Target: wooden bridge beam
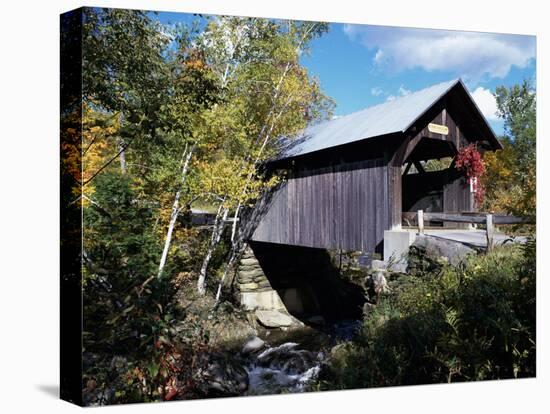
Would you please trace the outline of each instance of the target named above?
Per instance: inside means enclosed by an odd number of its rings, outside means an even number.
[[[389,194],[390,198],[389,202],[390,206],[390,218],[389,229],[400,229],[402,220],[402,166],[406,160],[420,141],[422,137],[419,133],[418,135],[412,136],[408,135],[399,146],[389,159],[387,166],[388,170],[388,176]]]

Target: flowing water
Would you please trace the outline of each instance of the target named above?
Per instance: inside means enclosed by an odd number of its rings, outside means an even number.
[[[308,387],[318,376],[323,363],[326,359],[331,347],[343,340],[351,339],[360,325],[360,321],[342,321],[335,324],[328,325],[319,330],[313,330],[292,336],[290,341],[283,342],[285,338],[281,337],[270,339],[271,345],[266,342],[266,347],[256,353],[249,356],[246,361],[245,368],[248,374],[249,384],[247,394],[253,395],[271,394],[306,391]]]

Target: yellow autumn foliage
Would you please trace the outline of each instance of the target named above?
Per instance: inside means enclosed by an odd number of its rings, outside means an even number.
[[[117,153],[116,135],[120,127],[120,123],[118,114],[109,114],[101,113],[85,105],[83,109],[82,118],[81,166],[82,170],[82,182],[85,183],[111,158]],[[90,198],[94,192],[93,182],[82,187],[82,194]],[[83,204],[87,205],[87,198],[83,196]]]
[[[488,152],[484,154],[484,160],[486,171],[482,178],[486,189],[486,196],[484,204],[484,209],[495,213],[512,214],[520,216],[528,216],[534,214],[536,207],[536,181],[535,174],[527,175],[524,174],[521,180],[517,178],[518,173],[517,169],[516,156],[513,146],[509,142],[504,142],[504,148],[496,152]]]

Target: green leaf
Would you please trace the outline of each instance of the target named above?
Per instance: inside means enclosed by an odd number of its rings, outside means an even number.
[[[153,361],[151,361],[147,367],[148,372],[151,377],[155,377],[158,375],[160,366],[159,364]]]

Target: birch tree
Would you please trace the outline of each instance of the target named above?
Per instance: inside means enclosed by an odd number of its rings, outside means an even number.
[[[225,155],[231,156],[239,152],[246,139],[246,124],[242,122],[245,118],[238,95],[235,94],[236,82],[239,78],[239,72],[254,60],[260,59],[262,55],[255,45],[255,40],[264,34],[266,26],[264,21],[244,18],[222,16],[211,21],[206,30],[199,39],[199,46],[204,50],[210,65],[220,80],[220,84],[225,93],[227,105],[214,107],[211,115],[208,134],[220,137],[220,141],[230,144],[225,146]],[[199,274],[197,285],[197,290],[202,296],[205,292],[206,273],[213,253],[221,239],[229,212],[228,193],[224,185],[222,192],[208,191],[210,200],[214,195],[215,201],[220,202],[216,215],[209,243]],[[233,171],[229,176],[234,176]],[[216,174],[210,174],[210,178]]]
[[[181,198],[185,191],[189,172],[195,152],[203,146],[210,143],[202,134],[196,132],[202,119],[201,113],[216,103],[218,96],[219,86],[202,59],[201,55],[187,43],[182,43],[175,60],[173,88],[170,92],[170,101],[161,107],[163,132],[168,138],[169,144],[163,156],[159,158],[169,178],[173,170],[173,160],[174,154],[181,153],[176,184],[174,188],[174,196],[171,208],[158,270],[157,277],[161,277],[166,264],[178,215],[190,203],[182,203]]]
[[[326,31],[326,25],[317,23],[276,22],[259,19],[244,19],[232,18],[228,21],[219,20],[210,25],[206,38],[216,40],[204,42],[213,67],[218,67],[218,74],[225,83],[225,92],[230,98],[223,110],[240,114],[235,118],[242,139],[233,143],[227,154],[239,160],[232,176],[239,184],[236,192],[226,191],[218,195],[227,206],[219,210],[219,215],[227,215],[229,208],[233,210],[231,233],[232,252],[229,259],[234,256],[237,227],[242,207],[258,196],[258,189],[272,186],[276,180],[266,181],[258,172],[258,165],[276,152],[276,146],[270,145],[274,137],[291,134],[309,122],[328,114],[331,108],[330,101],[321,92],[318,84],[300,64],[299,60],[311,40]],[[219,242],[220,237],[211,237],[210,244],[199,276],[198,289],[201,294],[205,292],[204,283],[211,254]],[[217,218],[212,234],[222,234],[225,221]],[[238,47],[233,46],[238,41]]]

